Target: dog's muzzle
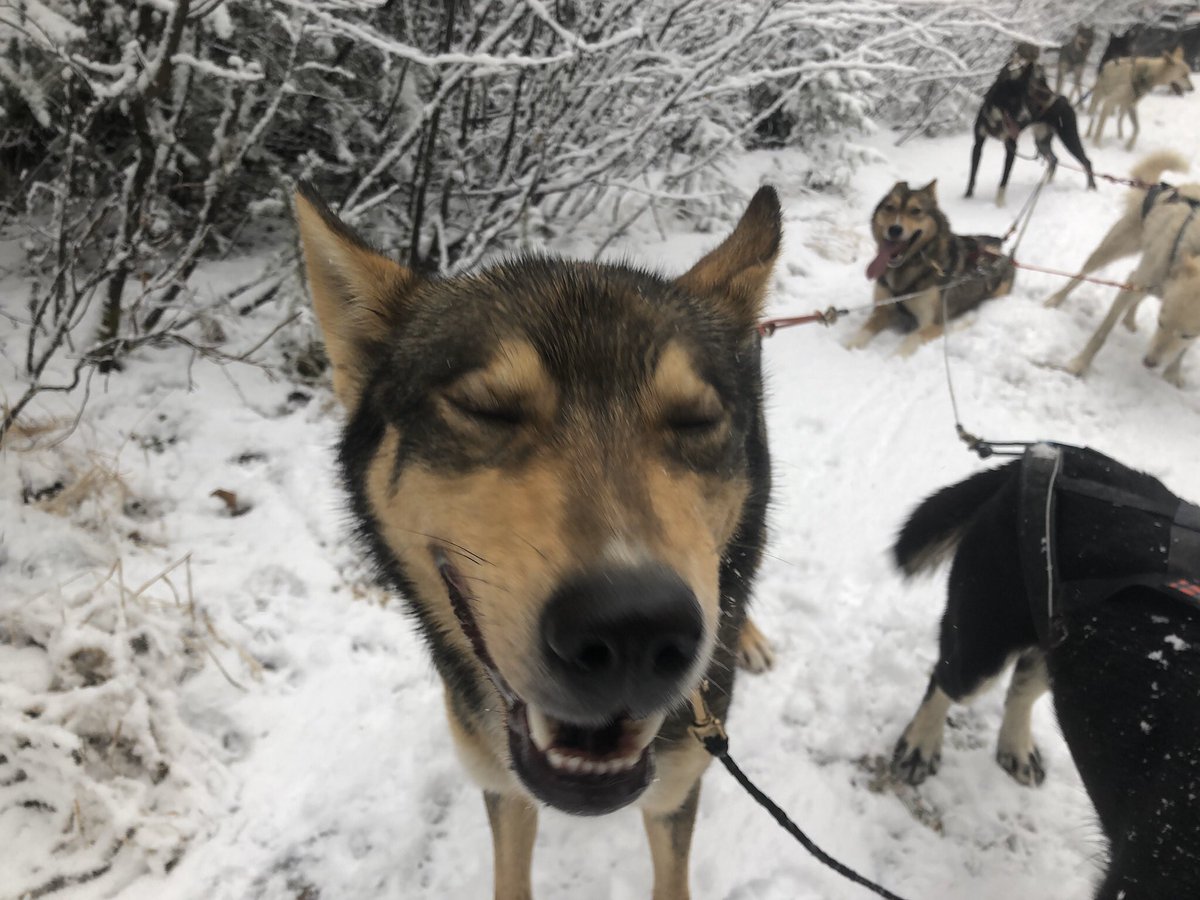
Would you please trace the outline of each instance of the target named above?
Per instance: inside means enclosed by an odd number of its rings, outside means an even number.
[[[652,744],[669,708],[684,703],[696,677],[705,628],[698,604],[690,589],[672,571],[660,566],[604,569],[572,579],[555,592],[544,609],[539,627],[541,666],[547,676],[536,685],[536,698],[521,697],[507,682],[491,658],[471,607],[472,599],[459,572],[436,550],[435,557],[458,621],[476,657],[504,701],[510,754],[514,772],[537,799],[571,814],[594,815],[607,813],[632,803],[650,785],[654,772]]]

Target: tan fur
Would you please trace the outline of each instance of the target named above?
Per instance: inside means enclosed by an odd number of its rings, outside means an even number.
[[[1131,330],[1136,330],[1135,312],[1146,295],[1164,298],[1158,326],[1144,361],[1149,368],[1168,362],[1164,377],[1179,386],[1183,356],[1200,330],[1200,286],[1195,259],[1200,253],[1200,213],[1194,214],[1186,202],[1170,202],[1168,196],[1161,196],[1146,216],[1142,217],[1142,191],[1134,190],[1127,201],[1124,215],[1116,222],[1084,264],[1083,275],[1119,259],[1141,253],[1141,260],[1125,280],[1131,289],[1120,289],[1106,316],[1083,350],[1065,368],[1074,375],[1083,375],[1121,317]],[[1186,169],[1186,163],[1175,154],[1161,153],[1143,160],[1135,170],[1138,177],[1153,181],[1167,168]],[[1080,281],[1078,277],[1046,301],[1047,306],[1059,306]],[[1200,184],[1187,184],[1178,189],[1183,196],[1200,199]]]
[[[485,793],[485,803],[493,838],[494,883],[497,887],[497,900],[532,900],[531,865],[538,818],[537,808],[521,796]],[[505,890],[501,898],[499,891],[503,884]]]
[[[1115,59],[1105,64],[1095,86],[1088,112],[1091,117],[1087,134],[1100,147],[1105,124],[1109,115],[1116,111],[1118,138],[1122,132],[1122,117],[1128,117],[1132,124],[1132,131],[1125,147],[1130,150],[1134,148],[1140,129],[1136,108],[1142,97],[1155,87],[1169,85],[1181,92],[1193,91],[1189,68],[1183,57],[1181,47],[1173,53],[1166,52],[1160,57],[1139,57]]]
[[[332,368],[334,390],[340,402],[350,411],[356,406],[362,388],[361,379],[365,361],[361,353],[364,340],[381,332],[381,325],[389,321],[418,280],[412,272],[394,261],[347,240],[329,228],[315,207],[301,195],[295,197],[295,211],[305,258],[310,290]]]

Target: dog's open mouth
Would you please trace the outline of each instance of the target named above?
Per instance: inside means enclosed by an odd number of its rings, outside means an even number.
[[[866,270],[866,275],[869,280],[877,280],[883,275],[887,268],[894,268],[900,265],[909,251],[923,232],[918,228],[908,240],[902,241],[884,240],[879,243],[877,254],[869,264]]]
[[[561,810],[578,815],[599,815],[614,811],[634,801],[648,786],[654,774],[652,742],[662,717],[637,720],[621,716],[598,727],[586,727],[559,721],[522,702],[508,712],[509,748],[517,775],[537,798]]]
[[[514,771],[529,791],[538,799],[565,812],[578,815],[602,815],[630,804],[648,787],[654,774],[652,742],[663,720],[662,714],[636,719],[624,714],[598,725],[585,725],[559,720],[529,704],[509,686],[492,661],[470,607],[470,595],[456,569],[438,553],[434,553],[455,614],[478,659],[504,700],[509,747]]]

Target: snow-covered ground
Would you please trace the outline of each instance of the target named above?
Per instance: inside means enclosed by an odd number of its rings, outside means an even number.
[[[62,446],[29,454],[15,440],[0,458],[0,900],[13,900],[64,875],[57,897],[138,900],[328,900],[477,898],[490,895],[490,842],[481,799],[453,758],[436,677],[399,606],[364,581],[330,463],[339,418],[328,390],[298,389],[251,367],[192,364],[174,350],[147,352],[120,374],[96,383],[81,424]],[[900,359],[894,334],[859,352],[842,348],[859,316],[827,329],[814,325],[779,332],[765,343],[776,488],[769,552],[757,586],[756,617],[779,651],[773,672],[741,679],[730,724],[734,757],[829,852],[908,898],[1066,900],[1089,897],[1101,844],[1091,810],[1044,699],[1034,723],[1050,774],[1041,789],[1020,788],[992,761],[1002,691],[952,713],[941,773],[916,791],[878,790],[874,774],[919,700],[933,659],[943,580],[901,584],[885,553],[903,516],[923,495],[980,467],[954,436],[940,343]],[[1059,311],[1041,307],[1059,280],[1022,271],[1012,297],[988,305],[950,334],[949,358],[966,427],[991,438],[1049,438],[1091,445],[1161,477],[1180,494],[1200,498],[1200,357],[1185,365],[1186,390],[1175,389],[1140,364],[1158,302],[1145,303],[1136,336],[1118,328],[1083,381],[1053,369],[1080,349],[1110,302],[1112,289],[1086,285]],[[933,178],[956,231],[1002,233],[1042,172],[1035,162],[1017,161],[1005,210],[991,204],[1003,153],[998,142],[987,145],[977,199],[963,200],[970,139],[964,134],[892,147],[894,135],[884,131],[859,141],[870,157],[844,196],[803,191],[798,153],[752,153],[737,164],[747,194],[763,180],[781,189],[787,235],[770,312],[781,315],[870,301],[868,215],[895,179],[921,184]],[[697,900],[830,900],[868,896],[812,860],[718,768],[706,776],[692,856]],[[535,857],[535,890],[542,899],[623,900],[648,897],[651,873],[639,815],[627,811],[596,821],[544,812]],[[1082,175],[1064,169],[1042,197],[1020,255],[1031,263],[1076,268],[1117,214],[1124,190],[1107,184],[1086,193]],[[1148,97],[1137,154],[1112,143],[1091,153],[1097,171],[1124,173],[1143,152],[1167,146],[1193,155],[1200,144],[1200,98]],[[718,237],[642,232],[612,252],[679,272]],[[14,395],[21,350],[8,322],[0,319],[0,389]],[[48,394],[30,421],[70,420],[68,399]],[[209,271],[214,288],[243,279],[254,259]],[[25,288],[10,275],[0,291],[14,310]],[[62,479],[67,488],[53,500],[21,500]],[[112,868],[80,885],[69,879],[100,869],[119,843]],[[72,749],[87,758],[86,778],[70,760]]]

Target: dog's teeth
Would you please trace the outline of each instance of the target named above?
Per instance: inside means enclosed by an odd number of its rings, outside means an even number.
[[[553,749],[546,750],[547,759],[551,766],[555,768],[563,768],[566,761],[566,757],[558,751]]]
[[[564,757],[562,768],[569,772],[574,773],[580,772],[584,761],[577,757]]]
[[[553,725],[547,717],[535,709],[529,708],[527,712],[527,718],[530,734],[536,746],[545,753],[553,742],[554,732]]]

